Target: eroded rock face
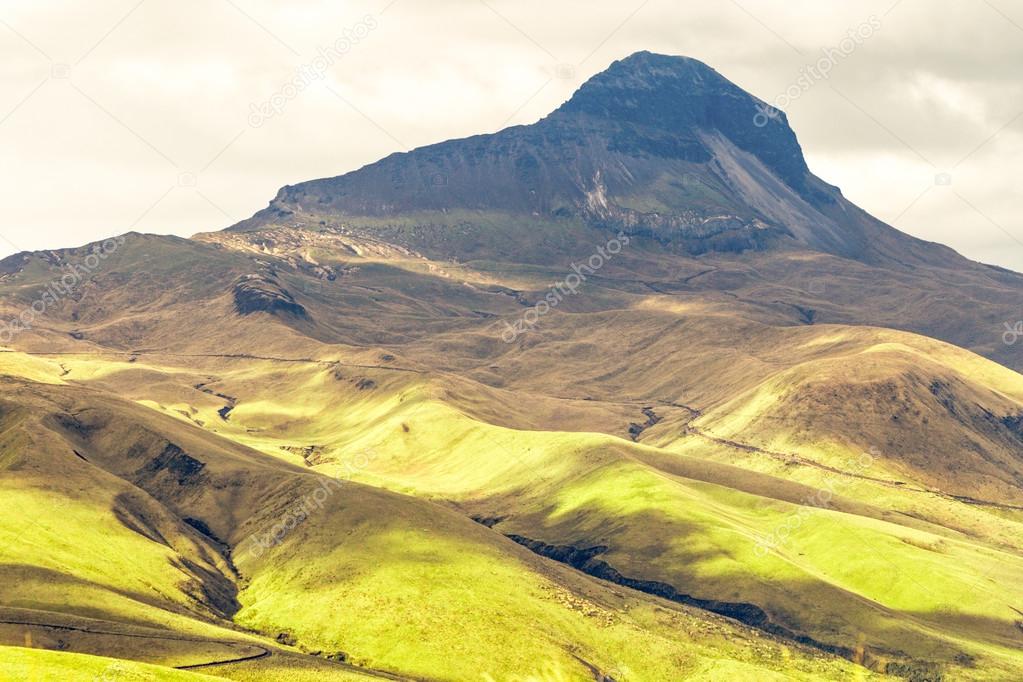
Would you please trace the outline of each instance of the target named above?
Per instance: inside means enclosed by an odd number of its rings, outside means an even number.
[[[705,163],[713,158],[713,154],[693,132],[699,130],[718,130],[742,149],[755,155],[792,187],[801,190],[809,173],[798,142],[783,113],[759,101],[697,59],[640,52],[615,63],[608,69],[589,80],[556,114],[579,115],[620,122],[621,127],[612,140],[612,147],[636,156],[649,155]],[[759,113],[763,116],[763,126],[754,122]]]
[[[238,314],[245,315],[262,312],[278,315],[282,314],[302,318],[309,317],[306,309],[282,286],[273,275],[259,275],[253,274],[241,277],[234,285],[233,289],[235,309]]]
[[[772,109],[698,60],[642,52],[619,61],[584,84],[569,101],[538,123],[441,143],[390,156],[349,174],[283,187],[267,209],[231,229],[248,232],[299,216],[328,225],[331,216],[390,218],[412,214],[414,220],[423,220],[422,212],[496,211],[515,216],[581,220],[593,226],[647,237],[692,255],[714,251],[735,252],[766,249],[781,237],[792,237],[785,220],[811,212],[811,205],[835,202],[836,188],[826,188],[810,174],[797,141],[782,112]],[[770,217],[748,203],[749,188],[739,187],[753,171],[753,185],[766,178],[785,187],[792,201],[807,206]],[[717,139],[725,140],[748,168],[738,176],[720,163]],[[833,240],[816,240],[812,230],[798,237],[829,246]],[[815,213],[813,223],[827,220]]]

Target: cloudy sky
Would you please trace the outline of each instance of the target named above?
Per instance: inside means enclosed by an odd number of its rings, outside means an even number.
[[[580,0],[277,0],[0,0],[0,255],[22,250],[77,245],[130,230],[186,235],[225,227],[260,210],[282,185],[346,172],[398,150],[537,120],[566,99],[585,79],[619,58],[641,49],[700,58],[752,93],[773,103],[830,49],[834,68],[784,105],[814,171],[878,217],[918,237],[947,243],[970,257],[1023,271],[1023,185],[1019,177],[1023,152],[1023,0],[892,0],[856,2],[811,0],[626,0],[598,3]],[[864,25],[876,27],[852,49],[844,38]],[[307,88],[284,88],[297,77]],[[340,41],[343,53],[322,52]]]

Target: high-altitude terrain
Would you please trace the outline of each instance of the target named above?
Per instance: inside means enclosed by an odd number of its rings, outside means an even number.
[[[50,292],[44,312],[0,339],[0,669],[15,679],[452,680],[1006,680],[1023,678],[1023,374],[1019,346],[1002,343],[1003,322],[1018,318],[1023,277],[900,233],[864,212],[810,172],[786,118],[696,60],[639,52],[591,79],[562,107],[537,123],[393,155],[347,175],[288,186],[248,221],[188,239],[131,233],[101,245],[14,255],[0,262],[0,320],[13,320]],[[63,293],[52,285],[90,256],[99,264]]]

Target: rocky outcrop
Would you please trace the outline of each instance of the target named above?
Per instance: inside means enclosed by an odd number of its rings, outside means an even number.
[[[176,481],[179,486],[198,483],[206,464],[186,454],[179,446],[168,442],[159,455],[150,461],[137,472],[141,478],[146,478],[165,475]]]
[[[259,312],[303,318],[309,317],[306,309],[280,284],[275,276],[250,274],[239,278],[235,283],[233,287],[234,304],[236,312],[241,315],[247,315]]]

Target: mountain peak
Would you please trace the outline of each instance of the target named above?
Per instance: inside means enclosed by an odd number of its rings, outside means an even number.
[[[795,135],[784,116],[697,59],[643,51],[617,61],[585,82],[566,103],[537,123],[397,153],[349,174],[284,187],[268,208],[233,228],[245,231],[269,224],[332,224],[357,218],[434,215],[430,220],[443,222],[459,211],[497,212],[536,219],[574,218],[593,226],[630,232],[692,253],[765,249],[780,241],[847,255],[862,254],[866,240],[857,229],[842,228],[829,214],[841,193],[811,175]]]
[[[570,102],[575,100],[581,94],[586,95],[593,91],[609,90],[620,91],[634,91],[653,90],[667,86],[687,87],[694,93],[728,82],[724,78],[708,65],[694,58],[661,54],[648,51],[640,51],[622,59],[614,61],[608,68],[590,78]]]
[[[800,147],[785,115],[737,86],[706,64],[696,59],[641,51],[615,62],[607,69],[588,80],[554,115],[582,115],[664,131],[679,136],[688,137],[699,131],[719,131],[739,148],[755,155],[797,191],[802,191],[809,172]]]
[[[665,102],[677,103],[682,99],[693,103],[729,96],[759,102],[726,79],[713,69],[699,60],[681,56],[673,56],[641,51],[614,62],[605,70],[593,76],[584,83],[568,102],[562,105],[556,112],[577,114],[581,113],[627,121],[653,122],[660,126],[668,122],[659,116],[663,111]],[[685,113],[695,113],[694,107],[687,107]]]

